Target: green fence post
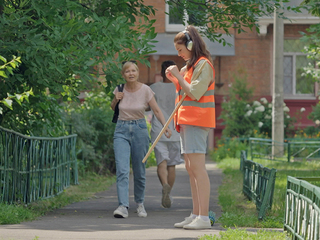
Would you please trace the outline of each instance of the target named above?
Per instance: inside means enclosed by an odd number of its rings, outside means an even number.
[[[32,140],[28,139],[27,143],[27,155],[26,172],[26,186],[25,199],[25,203],[29,203],[30,199],[30,192],[31,194],[30,187],[31,182],[30,179],[31,177],[30,172],[31,168],[30,164],[31,159],[30,156],[32,148]]]
[[[267,186],[263,199],[258,216],[259,220],[262,220],[265,215],[267,208],[271,208],[272,204],[272,200],[274,188],[275,183],[276,169],[272,168],[270,174]]]
[[[291,147],[290,149],[291,144],[288,140],[288,162],[290,162],[291,154]]]
[[[253,162],[253,156],[252,145],[252,141],[249,137],[249,143],[251,155],[251,159]]]

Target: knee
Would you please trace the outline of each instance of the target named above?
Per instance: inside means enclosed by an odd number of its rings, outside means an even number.
[[[190,176],[194,176],[194,172],[192,168],[190,166],[186,166],[186,169],[189,175]]]
[[[163,160],[159,165],[158,163],[158,168],[161,169],[166,169],[167,167],[167,160]]]

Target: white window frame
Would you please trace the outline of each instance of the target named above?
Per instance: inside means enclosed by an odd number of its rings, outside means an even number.
[[[165,14],[165,26],[166,32],[179,32],[184,30],[187,25],[187,22],[188,16],[186,11],[184,11],[185,18],[185,22],[183,23],[186,25],[180,24],[169,24],[169,14],[170,14],[169,9],[169,5],[166,0],[165,5],[165,12],[168,13],[168,14]]]
[[[189,18],[188,14],[186,10],[184,10],[184,16],[185,22],[184,20],[184,25],[182,24],[169,24],[169,4],[167,2],[171,0],[167,0],[165,3],[165,12],[168,13],[168,14],[165,14],[165,28],[166,32],[180,32],[184,30],[185,30],[186,26],[188,26],[188,22]],[[194,27],[198,29],[198,31],[205,31],[207,27],[205,26],[196,26]]]
[[[296,66],[296,57],[299,56],[307,56],[307,54],[300,52],[284,52],[283,54],[284,58],[286,56],[288,56],[292,57],[292,93],[288,94],[289,93],[284,93],[284,98],[286,99],[290,99],[297,98],[306,99],[315,98],[316,93],[316,89],[317,87],[315,83],[314,88],[314,93],[306,94],[297,94],[296,91]]]

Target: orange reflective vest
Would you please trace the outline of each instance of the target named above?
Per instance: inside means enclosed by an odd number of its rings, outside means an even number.
[[[213,82],[208,88],[202,97],[198,100],[193,100],[187,95],[184,100],[182,104],[175,115],[174,119],[177,132],[181,132],[180,131],[179,125],[183,124],[196,126],[203,127],[214,128],[216,127],[215,108],[214,90],[215,86],[215,82]],[[193,72],[193,68],[190,68],[183,77],[189,83],[191,83]],[[184,92],[179,85],[177,91],[177,96],[175,101],[176,105],[182,97]],[[201,60],[205,60],[209,63],[212,68],[213,72],[213,79],[215,75],[215,72],[213,66],[209,60],[204,57],[198,59],[195,65]]]

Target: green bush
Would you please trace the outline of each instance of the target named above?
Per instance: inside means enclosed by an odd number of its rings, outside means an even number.
[[[316,106],[312,106],[312,112],[308,115],[308,119],[312,120],[315,124],[315,126],[310,126],[310,132],[307,133],[307,135],[313,135],[313,137],[316,133],[317,137],[319,137],[320,127],[320,105],[319,102]]]
[[[234,81],[230,86],[229,93],[229,97],[224,99],[222,106],[222,112],[220,118],[223,119],[223,124],[225,128],[222,133],[226,137],[253,137],[258,134],[271,137],[272,129],[272,103],[265,98],[261,98],[260,101],[254,100],[253,94],[254,88],[248,86],[246,72],[242,70],[233,75]],[[289,109],[283,102],[284,125],[285,133],[289,132],[292,130],[295,119],[290,117],[289,113]]]
[[[241,149],[242,150],[246,150],[247,148],[247,142],[238,138],[221,138],[218,142],[217,147],[210,154],[213,160],[218,162],[226,158],[240,158]]]
[[[253,87],[249,88],[247,84],[247,74],[243,71],[239,71],[235,74],[233,74],[234,82],[230,85],[229,93],[229,97],[224,99],[224,101],[222,104],[222,110],[221,114],[220,119],[223,119],[223,124],[225,127],[223,131],[223,135],[228,137],[245,136],[252,136],[254,130],[257,124],[257,120],[252,118],[245,118],[246,106],[250,103],[253,96]]]
[[[272,103],[270,102],[265,98],[261,98],[260,101],[254,101],[246,106],[245,110],[246,110],[245,116],[243,117],[254,119],[259,124],[254,128],[256,129],[258,134],[260,134],[271,137],[272,129]],[[295,118],[290,117],[289,113],[290,109],[287,107],[285,103],[283,103],[284,124],[285,134],[287,138],[287,134],[291,131],[293,127],[293,123],[296,121]]]
[[[88,171],[100,174],[115,173],[115,166],[113,146],[113,137],[115,125],[112,121],[113,112],[110,106],[111,99],[103,92],[99,92],[97,93],[87,93],[84,103],[78,104],[71,104],[66,109],[66,122],[71,124],[73,133],[78,134],[77,143],[77,155],[79,160],[79,167],[80,173]]]

